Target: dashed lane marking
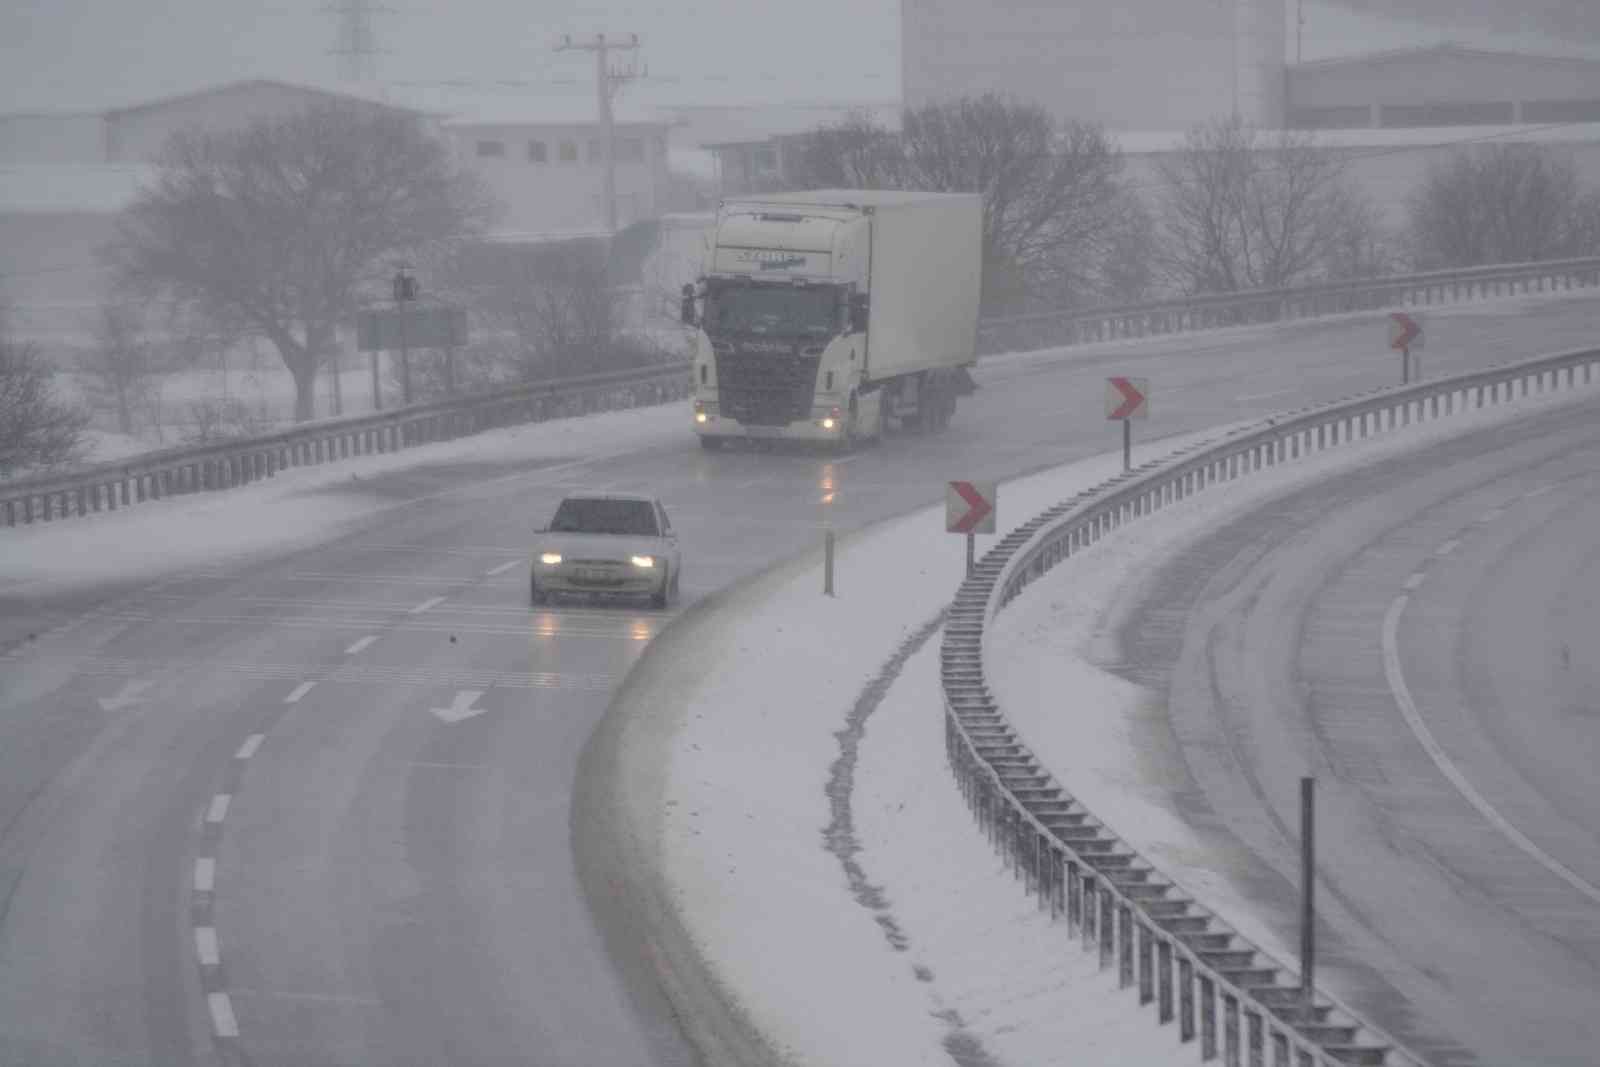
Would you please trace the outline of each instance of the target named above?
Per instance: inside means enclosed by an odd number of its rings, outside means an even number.
[[[1542,485],[1530,490],[1523,494],[1525,499],[1532,499],[1555,491],[1559,486],[1554,483]]]
[[[404,615],[387,617],[289,616],[186,616],[163,619],[147,614],[119,614],[107,617],[126,620],[159,622],[168,625],[209,626],[244,624],[284,629],[359,630],[380,626],[393,626],[400,631],[519,637],[535,636],[608,640],[639,641],[641,637],[630,622],[611,627],[597,627],[570,620],[563,614],[540,615],[533,626],[500,624],[446,618],[430,621],[423,617],[412,619]],[[346,654],[353,655],[369,646],[359,640]],[[515,615],[505,615],[508,621]]]
[[[207,1002],[216,1036],[227,1038],[237,1038],[239,1034],[237,1020],[228,994],[224,992],[213,992],[208,994]]]
[[[361,638],[348,647],[345,651],[345,655],[355,655],[360,653],[376,643],[378,639],[377,636],[369,635]]]
[[[200,857],[195,862],[193,883],[194,891],[202,893],[209,893],[214,891],[215,877],[215,859],[208,857]]]
[[[223,822],[226,818],[232,798],[230,794],[218,794],[213,797],[207,811],[206,822],[214,824]]]
[[[214,927],[204,926],[195,927],[194,932],[197,956],[202,966],[217,967],[220,963],[220,955],[217,934]]]
[[[228,662],[201,660],[144,661],[76,656],[50,656],[50,661],[70,664],[77,674],[93,676],[138,674],[158,670],[171,673],[193,671],[207,673],[221,671],[263,681],[292,681],[312,675],[316,683],[468,689],[515,688],[595,690],[610,690],[618,680],[617,676],[524,671],[510,672],[392,667],[356,663],[322,666],[302,663]]]
[[[288,704],[293,704],[297,703],[314,688],[317,683],[314,681],[306,681],[296,686],[284,699],[283,703]]]
[[[1441,557],[1450,555],[1460,547],[1461,543],[1460,539],[1451,539],[1439,545],[1435,551],[1435,555]]]
[[[1503,507],[1495,507],[1485,512],[1477,518],[1478,523],[1489,523],[1498,519],[1504,515],[1506,509]]]
[[[1464,798],[1499,832],[1525,853],[1595,903],[1600,904],[1600,889],[1548,854],[1502,815],[1475,787],[1444,750],[1427,726],[1408,688],[1400,662],[1397,641],[1399,620],[1410,599],[1402,594],[1392,602],[1383,622],[1382,645],[1385,674],[1395,700],[1406,723],[1439,770]]]
[[[507,562],[490,569],[486,572],[486,576],[497,576],[513,569],[521,564],[522,560],[518,559]]]
[[[264,741],[264,735],[259,733],[248,736],[236,753],[236,760],[249,760],[255,755]]]
[[[434,596],[407,610],[409,615],[420,615],[443,603],[446,598],[442,596]]]
[[[1421,586],[1426,576],[1420,571],[1409,576],[1404,583],[1404,587],[1408,590],[1414,590]]]

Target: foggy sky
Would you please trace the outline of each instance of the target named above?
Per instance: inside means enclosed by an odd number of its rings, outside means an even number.
[[[391,10],[376,17],[378,80],[408,82],[525,80],[554,85],[553,91],[583,91],[593,83],[591,63],[580,55],[556,56],[549,45],[559,32],[638,32],[652,80],[628,91],[656,103],[752,103],[777,100],[886,101],[899,97],[899,0],[452,0],[379,0]],[[116,107],[240,78],[265,77],[310,84],[337,85],[336,20],[327,0],[0,0],[0,112]],[[1446,37],[1480,46],[1600,51],[1592,34],[1537,40],[1529,11],[1549,11],[1552,26],[1576,13],[1600,11],[1597,0],[1306,0],[1305,58],[1433,43]],[[1332,5],[1387,10],[1405,8],[1437,17],[1432,27],[1406,26],[1370,14],[1354,15]],[[1498,31],[1482,28],[1508,20],[1517,25]]]

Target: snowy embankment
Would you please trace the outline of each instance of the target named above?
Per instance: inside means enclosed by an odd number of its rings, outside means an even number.
[[[732,1005],[731,1017],[765,1046],[764,1063],[1152,1064],[1198,1062],[1198,1047],[1185,1047],[1068,936],[1065,925],[1041,914],[980,835],[945,764],[935,620],[959,582],[963,544],[942,531],[942,509],[930,509],[865,530],[840,545],[836,599],[823,597],[817,560],[789,565],[682,622],[658,662],[648,652],[618,713],[648,719],[649,744],[635,744],[634,765],[656,762],[624,787],[622,805],[648,845],[633,859],[658,865],[652,912],[680,930],[707,984]],[[1162,510],[1060,567],[998,618],[989,679],[1013,723],[1045,764],[1120,835],[1264,947],[1293,956],[1254,923],[1168,804],[1169,794],[1147,776],[1127,728],[1144,694],[1092,665],[1090,647],[1112,594],[1172,548],[1267,496],[1342,469],[1573,400],[1557,394],[1404,430],[1261,474]],[[1001,486],[1006,526],[1117,473],[1114,454]],[[1168,452],[1225,431],[1162,442]]]
[[[761,1062],[826,1065],[853,1064],[1189,1062],[1172,1028],[1158,1032],[1139,1009],[1026,897],[975,828],[945,764],[934,623],[963,577],[964,539],[944,533],[942,507],[872,526],[838,546],[835,598],[823,597],[819,560],[799,560],[689,612],[647,651],[611,712],[586,767],[616,783],[617,797],[593,803],[625,857],[593,878],[620,906],[649,918],[652,953],[689,1014],[727,1012],[721,1033],[698,1034],[702,1042],[742,1048],[719,1062],[751,1062],[751,1046],[763,1046]],[[1017,521],[1116,474],[1121,455],[1110,454],[1002,486],[1002,516]],[[892,658],[910,654],[905,670],[885,696],[874,683]],[[1150,444],[1146,454],[1176,449],[1222,434],[1223,430]]]

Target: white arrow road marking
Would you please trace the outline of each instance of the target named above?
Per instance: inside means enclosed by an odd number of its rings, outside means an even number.
[[[148,699],[143,695],[154,683],[147,680],[130,680],[124,684],[117,694],[110,698],[99,698],[98,703],[105,712],[113,712],[144,703]]]
[[[379,639],[375,636],[369,635],[361,638],[348,647],[345,651],[345,655],[356,655],[368,648]]]
[[[490,569],[487,573],[488,576],[496,576],[506,572],[520,565],[522,560],[514,560]]]
[[[456,694],[450,708],[433,708],[432,713],[446,723],[459,722],[483,713],[486,709],[473,706],[484,693],[479,690],[460,690]]]
[[[294,704],[299,702],[316,684],[315,682],[304,682],[299,685],[286,696],[283,702],[286,704]]]
[[[435,596],[409,609],[408,614],[416,615],[424,613],[444,602],[446,598],[442,596]]]
[[[1514,845],[1591,901],[1600,904],[1600,889],[1547,853],[1514,825],[1480,793],[1444,750],[1425,723],[1408,687],[1402,670],[1397,643],[1398,624],[1410,598],[1402,594],[1392,602],[1383,622],[1382,647],[1385,673],[1397,705],[1408,726],[1439,770],[1465,799],[1497,830]]]

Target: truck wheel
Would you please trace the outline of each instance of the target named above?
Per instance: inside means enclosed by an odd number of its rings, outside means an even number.
[[[699,439],[702,449],[709,451],[721,451],[723,443],[721,437],[701,436]]]

